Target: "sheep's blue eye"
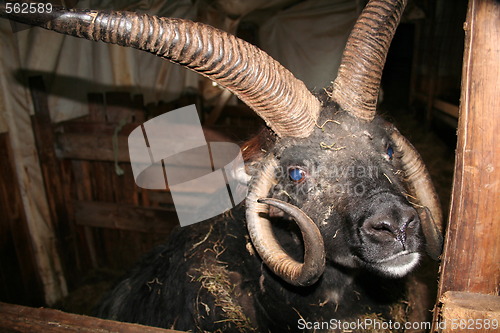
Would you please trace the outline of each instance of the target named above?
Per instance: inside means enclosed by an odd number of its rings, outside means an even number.
[[[392,159],[394,153],[393,148],[391,145],[388,145],[387,150],[387,154],[389,157],[389,159]]]
[[[306,172],[300,168],[296,167],[290,167],[288,171],[290,179],[294,181],[295,182],[300,182],[304,181],[306,176]]]

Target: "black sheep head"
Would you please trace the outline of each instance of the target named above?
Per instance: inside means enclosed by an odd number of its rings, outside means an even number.
[[[417,264],[424,242],[417,206],[411,205],[416,199],[412,198],[411,190],[405,181],[405,173],[400,153],[390,135],[398,132],[393,126],[377,116],[372,122],[361,122],[347,113],[339,110],[335,104],[323,110],[317,126],[308,138],[283,138],[267,149],[270,155],[275,157],[274,178],[268,196],[299,208],[312,220],[319,230],[325,251],[324,256],[326,261],[352,268],[366,268],[387,276],[398,277],[405,275]],[[291,217],[272,205],[267,216],[284,219]],[[303,256],[302,246],[298,246],[297,251],[288,248],[289,254],[297,260]],[[257,178],[263,165],[250,163]],[[285,221],[274,221],[273,225],[287,225]],[[303,242],[297,237],[297,246]]]

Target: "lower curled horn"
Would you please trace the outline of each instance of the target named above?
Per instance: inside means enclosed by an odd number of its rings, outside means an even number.
[[[263,261],[274,273],[287,282],[296,286],[306,286],[314,284],[324,272],[325,264],[325,253],[323,239],[315,223],[300,209],[292,205],[282,201],[270,198],[261,198],[267,196],[275,180],[274,174],[277,163],[273,157],[265,164],[261,174],[251,188],[246,201],[247,211],[247,225],[252,242]],[[301,231],[305,246],[304,263],[297,262],[286,253],[275,238],[270,221],[262,215],[267,215],[269,208],[269,204],[282,210],[294,218]]]
[[[289,276],[291,281],[299,285],[310,285],[317,281],[324,271],[325,263],[325,251],[322,237],[315,223],[301,210],[297,207],[285,202],[271,198],[259,199],[258,202],[268,204],[280,209],[294,218],[301,231],[304,243],[304,263],[298,263],[294,261],[280,263],[276,262],[276,271],[283,271],[283,275]]]

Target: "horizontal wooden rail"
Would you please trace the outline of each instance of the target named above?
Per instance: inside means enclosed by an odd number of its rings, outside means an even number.
[[[435,99],[433,105],[434,108],[447,114],[456,118],[458,118],[459,114],[459,106],[439,99]]]
[[[28,333],[35,332],[53,333],[62,332],[88,332],[103,333],[110,332],[133,333],[174,333],[179,331],[158,328],[129,323],[125,323],[85,316],[67,313],[57,310],[45,308],[34,308],[4,303],[0,302],[0,332],[7,332]]]
[[[100,124],[91,122],[79,121],[81,122],[73,121],[63,125],[64,129],[59,131],[56,140],[56,149],[57,157],[63,159],[71,159],[95,161],[102,161],[117,162],[130,162],[128,143],[128,136],[132,130],[139,126],[139,123],[125,125],[117,136],[117,146],[113,147],[113,142],[114,128],[112,124]],[[203,128],[206,142],[231,142],[230,137],[237,137],[233,135],[226,136],[223,131],[227,131],[230,133],[237,133],[241,136],[249,136],[249,129],[239,127],[225,128]]]
[[[172,210],[145,207],[141,207],[117,203],[113,203],[82,201],[75,201],[74,203],[76,224],[80,225],[103,228],[152,233],[161,233],[168,234],[175,226],[179,224],[177,214]]]
[[[459,114],[459,106],[449,102],[442,100],[438,98],[435,98],[432,103],[433,108],[442,112],[455,118],[458,118]],[[418,100],[424,103],[426,103],[428,99],[428,95],[421,93],[416,93],[415,96]]]
[[[115,161],[115,154],[113,146],[112,136],[108,135],[73,133],[64,133],[57,136],[57,157],[65,159],[90,160],[93,161],[107,161],[111,162]],[[118,162],[128,162],[130,161],[128,149],[128,138],[125,136],[118,136],[118,144],[116,160]]]

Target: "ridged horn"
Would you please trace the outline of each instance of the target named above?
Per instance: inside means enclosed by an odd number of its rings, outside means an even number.
[[[234,36],[207,25],[182,19],[162,18],[145,14],[125,12],[82,10],[68,10],[54,7],[52,13],[30,14],[5,14],[5,7],[0,6],[0,16],[24,23],[35,25],[64,34],[99,41],[131,47],[146,51],[179,64],[205,76],[231,91],[258,114],[278,136],[307,137],[313,130],[320,108],[320,103],[305,86],[303,82],[295,78],[289,71],[260,49]]]
[[[439,199],[434,187],[430,176],[420,155],[409,141],[394,128],[391,137],[397,151],[401,157],[401,161],[403,166],[403,170],[413,196],[418,200],[417,204],[421,207],[417,208],[422,225],[422,228],[426,241],[427,252],[436,260],[441,253],[443,241],[443,219],[441,207]]]
[[[370,122],[375,116],[382,73],[389,47],[398,25],[407,0],[372,0],[365,7],[352,30],[344,51],[338,73],[332,87],[331,97],[340,107],[356,117]]]
[[[267,197],[271,188],[276,182],[274,176],[278,161],[270,155],[264,163],[262,170],[255,181],[250,187],[246,202],[247,227],[253,244],[265,264],[278,276],[289,283],[296,286],[306,286],[314,284],[324,272],[325,266],[325,253],[323,239],[315,223],[299,208],[285,202]],[[269,205],[273,205],[290,215],[295,220],[301,231],[304,243],[304,263],[297,262],[286,253],[275,238],[270,221],[266,217],[269,210]]]

